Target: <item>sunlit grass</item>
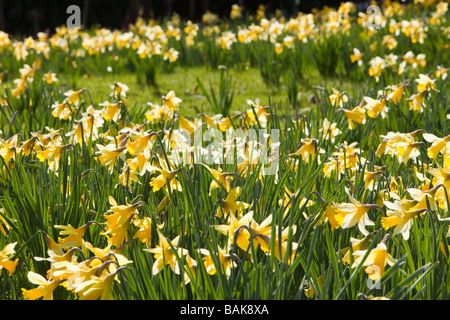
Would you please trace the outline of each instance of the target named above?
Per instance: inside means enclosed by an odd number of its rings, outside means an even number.
[[[220,77],[220,70],[203,67],[194,67],[186,68],[178,67],[169,73],[162,73],[159,78],[157,87],[138,83],[135,74],[129,73],[98,75],[82,75],[77,83],[77,88],[81,89],[83,87],[89,88],[95,101],[101,101],[108,100],[111,90],[110,85],[117,81],[127,84],[130,89],[129,100],[131,110],[135,107],[139,109],[147,107],[146,102],[157,102],[168,92],[175,89],[178,97],[183,100],[183,106],[180,110],[181,115],[189,117],[195,116],[200,112],[212,115],[213,111],[206,98],[199,89],[197,83],[198,78],[209,92],[210,87],[217,89]],[[234,96],[231,110],[242,112],[248,108],[247,100],[259,99],[261,104],[268,105],[274,103],[280,106],[280,115],[286,114],[286,109],[294,110],[293,106],[286,100],[287,89],[285,83],[278,87],[271,86],[264,82],[257,68],[250,68],[243,70],[230,68],[229,73],[231,77]],[[353,86],[349,80],[334,78],[323,78],[312,68],[300,82],[298,93],[300,109],[306,109],[311,107],[310,97],[315,93],[314,86],[321,86],[325,85],[343,90],[350,90]]]

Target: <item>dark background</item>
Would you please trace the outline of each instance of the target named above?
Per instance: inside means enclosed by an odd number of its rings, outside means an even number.
[[[295,15],[296,11],[309,12],[314,7],[319,8],[325,5],[336,7],[346,0],[267,0],[263,1],[245,0],[114,0],[0,0],[0,30],[19,36],[33,35],[40,31],[54,31],[55,27],[65,24],[70,14],[66,13],[67,6],[74,4],[79,6],[81,10],[81,24],[88,27],[98,25],[112,29],[124,29],[131,23],[135,22],[139,9],[143,9],[143,18],[159,18],[170,15],[174,12],[178,13],[182,18],[199,21],[203,13],[208,10],[222,16],[229,16],[231,6],[236,3],[243,6],[246,14],[254,14],[259,4],[265,4],[269,14],[276,9],[281,9],[287,15]],[[353,2],[367,5],[368,1],[356,1]]]

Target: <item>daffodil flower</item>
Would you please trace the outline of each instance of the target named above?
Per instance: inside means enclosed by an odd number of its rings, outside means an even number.
[[[152,274],[155,275],[163,269],[165,265],[169,265],[173,272],[180,275],[180,267],[177,258],[177,253],[180,258],[188,253],[186,249],[178,247],[180,236],[175,237],[169,244],[169,240],[165,237],[162,234],[159,230],[157,230],[159,238],[159,244],[154,248],[147,249],[143,249],[144,251],[149,252],[154,254],[155,261],[154,261],[152,269]]]
[[[409,106],[410,110],[417,111],[418,111],[421,113],[423,112],[423,108],[426,107],[425,101],[425,97],[428,92],[428,90],[424,90],[424,91],[411,95],[409,99]]]
[[[120,114],[120,102],[114,102],[112,103],[108,101],[104,102],[98,105],[104,108],[101,111],[101,116],[102,114],[104,120],[106,121],[110,121],[117,122]]]
[[[384,201],[384,205],[388,208],[387,212],[388,216],[382,218],[382,225],[385,230],[395,226],[393,233],[393,235],[401,234],[405,240],[409,239],[410,234],[409,230],[410,230],[413,224],[413,218],[419,214],[429,210],[427,208],[423,209],[411,209],[409,204],[405,204],[401,201],[396,201],[393,203],[388,201]]]
[[[186,255],[186,264],[185,269],[189,268],[193,278],[195,278],[195,269],[196,269],[198,265],[197,261],[190,256],[188,252]],[[186,272],[184,274],[184,282],[185,286],[187,284],[191,281],[191,276]]]
[[[369,225],[374,225],[373,220],[372,222],[368,216],[369,210],[374,209],[381,209],[378,205],[370,204],[363,204],[358,201],[354,199],[352,195],[348,193],[348,196],[351,202],[352,203],[340,203],[335,205],[338,210],[338,215],[342,220],[341,228],[345,229],[350,228],[357,224],[359,229],[363,235],[368,235],[369,233],[364,226]]]
[[[140,242],[149,244],[151,241],[152,227],[151,218],[149,217],[145,217],[142,219],[137,219],[133,220],[133,224],[140,229],[134,234],[133,239],[138,239]]]
[[[51,84],[55,82],[59,81],[57,77],[56,78],[56,74],[49,71],[50,72],[45,73],[43,77],[43,79],[46,83]]]
[[[242,191],[241,187],[238,187],[231,190],[228,194],[226,198],[220,201],[220,205],[217,209],[217,216],[222,216],[222,212],[225,215],[232,213],[238,217],[242,217],[244,210],[250,207],[250,204],[246,203],[242,201],[237,201],[237,199],[240,195]]]
[[[5,246],[0,252],[0,271],[4,268],[9,271],[9,276],[11,276],[15,271],[16,267],[18,263],[18,259],[14,260],[15,261],[10,260],[11,258],[15,253],[14,247],[16,246],[17,242],[13,242],[15,243],[10,243]]]
[[[76,243],[74,242],[57,243],[44,231],[40,230],[40,232],[43,236],[47,246],[47,251],[48,253],[52,252],[56,255],[61,256],[65,254],[64,250],[67,250],[71,248],[76,246]]]
[[[99,150],[98,152],[99,156],[98,155],[98,160],[102,165],[107,166],[108,166],[108,172],[112,172],[114,168],[114,166],[119,157],[123,157],[123,151],[126,150],[126,147],[122,147],[118,148],[113,144],[109,144],[105,146],[98,144],[96,145]]]
[[[175,96],[175,92],[172,90],[162,97],[163,103],[163,105],[167,107],[171,110],[174,111],[178,109],[179,105],[182,101],[181,99]]]
[[[365,115],[366,117],[366,110],[362,107],[364,106],[356,106],[356,107],[350,110],[344,109],[340,109],[336,111],[339,111],[344,112],[348,120],[348,126],[349,130],[351,130],[355,129],[355,125],[354,122],[358,123],[359,124],[365,124],[366,120]]]
[[[231,273],[231,270],[237,266],[236,262],[233,260],[233,256],[225,249],[220,248],[222,247],[217,247],[217,251],[218,255],[219,265],[223,273],[225,273],[226,277],[230,277]],[[216,274],[217,270],[216,264],[215,264],[210,251],[205,249],[199,249],[199,252],[205,256],[204,261],[204,265],[206,270],[208,274],[212,275]]]
[[[361,53],[359,49],[357,48],[353,48],[353,54],[350,55],[350,59],[352,63],[358,62],[358,65],[362,65],[362,59],[364,55],[364,53]]]
[[[418,92],[421,93],[425,91],[426,90],[436,90],[435,88],[435,84],[436,80],[434,78],[434,80],[429,77],[428,76],[423,74],[419,74],[419,78],[414,80],[418,83],[417,88]]]
[[[149,103],[147,104],[152,108],[146,112],[145,115],[147,120],[152,123],[159,123],[160,121],[164,121],[168,119],[172,116],[173,112],[170,108],[163,104],[164,105],[160,105]]]
[[[234,173],[221,172],[223,170],[219,167],[216,171],[216,169],[211,168],[205,164],[203,164],[203,165],[207,171],[209,171],[214,178],[211,182],[210,185],[209,192],[210,196],[213,189],[219,188],[222,186],[228,194],[230,192],[231,188],[230,180],[233,179]]]
[[[58,280],[58,281],[47,280],[41,275],[31,271],[28,271],[28,280],[39,287],[33,289],[27,290],[22,288],[23,295],[25,299],[30,300],[34,300],[38,299],[42,297],[44,301],[45,300],[53,300],[53,291],[60,285],[62,281]]]
[[[282,232],[280,237],[278,232],[274,235],[267,236],[263,234],[255,234],[253,238],[257,238],[262,250],[269,255],[274,255],[279,261],[288,263],[288,264],[292,263],[296,253],[298,247],[298,243],[291,241],[287,241],[290,232],[295,233],[296,229],[295,225],[291,227],[286,227]],[[274,241],[274,251],[271,250],[271,241]]]
[[[0,231],[6,238],[8,231],[12,228],[10,224],[6,220],[3,215],[5,214],[5,212],[3,208],[0,208]],[[16,220],[14,219],[9,219],[10,222],[16,222]]]
[[[374,233],[370,233],[361,239],[358,239],[351,237],[350,240],[352,248],[353,256],[355,256],[355,252],[359,251],[363,251],[367,250],[370,245],[370,243],[374,237]],[[350,248],[348,247],[341,250],[341,253],[344,255],[341,261],[346,264],[350,264]]]
[[[106,226],[105,231],[100,234],[109,236],[108,241],[114,245],[119,246],[126,240],[127,236],[127,231],[130,224],[132,220],[136,216],[138,207],[145,203],[141,201],[135,203],[124,205],[118,205],[113,197],[109,196],[109,201],[112,206],[108,212],[104,216],[106,220]]]
[[[321,153],[325,153],[325,150],[324,150],[317,145],[318,143],[317,139],[314,139],[306,138],[301,140],[302,146],[294,153],[289,154],[288,157],[291,158],[296,159],[301,157],[302,160],[306,163],[308,163],[310,157],[314,158],[316,152]]]
[[[329,140],[333,143],[334,143],[336,136],[342,133],[342,131],[338,128],[336,123],[332,123],[326,118],[324,118],[322,128],[319,129],[319,132],[322,132],[322,136],[324,140],[328,139]]]
[[[387,252],[387,248],[385,243],[389,237],[387,236],[378,244],[376,248],[372,249],[364,262],[362,262],[367,250],[361,250],[354,252],[354,255],[358,257],[352,266],[354,268],[363,263],[363,266],[366,266],[365,273],[369,274],[369,278],[373,280],[377,280],[381,278],[385,272],[385,268],[386,264],[393,266],[397,261]]]
[[[299,193],[300,193],[301,189],[297,190],[294,194],[285,186],[285,192],[284,199],[280,199],[278,202],[279,205],[285,207],[284,214],[283,212],[283,217],[285,217],[288,213],[292,205],[295,198],[297,198]],[[303,207],[306,203],[306,207],[309,207],[315,204],[313,200],[308,200],[307,198],[303,198],[298,200],[298,207]],[[304,211],[302,215],[306,218],[309,218],[308,217]]]
[[[428,142],[433,144],[427,149],[427,156],[435,160],[439,153],[441,153],[445,154],[449,145],[450,148],[450,135],[447,136],[443,138],[439,138],[432,134],[428,133],[425,133],[421,136]]]
[[[382,135],[383,140],[376,152],[376,155],[379,156],[386,153],[392,156],[396,156],[400,162],[407,163],[409,159],[413,159],[417,158],[420,154],[418,147],[425,144],[422,142],[415,142],[415,137],[419,134],[424,132],[424,130],[417,130],[410,133],[398,133],[390,132],[386,135]]]
[[[449,68],[445,68],[442,66],[437,66],[437,68],[435,74],[437,78],[442,78],[440,79],[445,80],[447,77],[449,72]]]
[[[35,146],[38,139],[36,136],[32,136],[31,138],[27,140],[22,142],[19,146],[18,151],[24,155],[26,156],[29,155]]]
[[[93,221],[91,221],[76,229],[70,225],[70,224],[66,226],[62,225],[57,225],[53,226],[57,229],[59,229],[63,230],[59,233],[62,235],[67,235],[67,237],[63,238],[58,238],[58,242],[62,244],[73,243],[77,246],[81,246],[83,243],[83,237],[89,226],[93,224],[97,224],[97,222]]]
[[[377,171],[373,172],[369,171],[365,171],[364,174],[364,188],[369,190],[372,191],[375,187],[375,183],[376,177],[383,174],[385,172],[381,171]]]
[[[87,89],[82,89],[77,91],[71,90],[70,90],[64,93],[64,94],[66,97],[66,99],[64,101],[64,102],[75,105],[78,105],[80,101],[80,95]]]
[[[112,249],[112,243],[108,243],[108,244],[105,248],[101,248],[95,247],[89,242],[84,242],[83,246],[89,250],[95,255],[96,259],[93,259],[89,264],[90,268],[94,268],[108,261],[115,261],[119,267],[124,266],[128,264],[133,263],[133,261],[127,259],[123,254],[123,248],[125,247],[126,243],[115,249]],[[117,269],[114,263],[108,266],[108,270],[112,272]]]
[[[8,139],[9,140],[3,141],[0,137],[0,156],[4,159],[5,163],[8,163],[11,159],[15,159],[16,153],[17,147],[18,149],[17,143],[18,137],[19,136],[15,135]]]
[[[250,235],[247,229],[241,229],[240,226],[248,226],[252,221],[253,211],[251,211],[238,220],[235,215],[232,213],[229,214],[228,223],[227,225],[215,225],[214,228],[221,233],[228,237],[228,243],[230,247],[234,242],[235,243],[244,250],[248,250],[249,241],[248,239]]]
[[[66,145],[55,145],[49,144],[44,148],[46,149],[37,151],[37,158],[42,162],[46,161],[47,159],[49,166],[49,170],[54,172],[57,173],[58,171],[60,159],[64,151],[65,151],[74,145],[70,144]]]
[[[160,175],[152,178],[150,184],[153,188],[153,192],[157,192],[168,183],[172,191],[176,190],[178,191],[182,191],[181,185],[177,179],[175,179],[176,175],[183,169],[181,168],[170,171],[167,166],[166,162],[162,161],[160,163],[160,167],[151,166],[150,169],[155,171],[159,171]]]
[[[402,97],[404,92],[404,88],[407,86],[408,82],[406,81],[397,86],[391,86],[387,88],[390,92],[387,94],[386,98],[388,101],[392,101],[394,104],[398,104],[400,101]]]
[[[156,138],[155,134],[147,133],[140,133],[136,134],[132,134],[131,136],[131,140],[127,140],[127,149],[131,156],[136,156],[142,153],[145,155],[146,159],[150,159],[150,151],[153,146],[153,142],[157,139]]]
[[[95,276],[88,280],[78,285],[74,291],[78,296],[80,300],[113,300],[112,290],[111,292],[113,282],[117,275],[117,273],[123,268],[119,268],[113,272],[103,275],[99,277]]]
[[[334,106],[342,108],[344,103],[348,102],[348,97],[344,92],[340,92],[337,90],[333,88],[332,91],[334,92],[329,96],[330,102],[333,106]]]
[[[367,115],[371,118],[375,118],[380,114],[383,119],[387,116],[388,108],[386,105],[386,98],[376,99],[375,99],[368,97],[364,97],[364,101],[367,103],[363,107],[367,109]]]
[[[433,184],[436,185],[440,184],[444,185],[447,190],[450,190],[450,171],[446,168],[440,167],[442,166],[437,165],[437,168],[429,169],[427,172],[431,174],[433,177]]]

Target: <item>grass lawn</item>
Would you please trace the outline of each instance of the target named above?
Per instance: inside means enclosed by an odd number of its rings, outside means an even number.
[[[220,79],[221,70],[202,67],[185,68],[177,67],[170,73],[161,73],[158,79],[158,88],[137,83],[137,77],[131,73],[125,74],[83,75],[77,84],[79,88],[85,87],[89,89],[95,103],[99,103],[107,99],[111,91],[110,86],[116,81],[126,84],[130,89],[127,96],[130,107],[146,108],[146,102],[160,103],[161,97],[171,90],[175,91],[177,96],[183,100],[183,107],[179,110],[182,116],[192,117],[201,112],[213,115],[213,110],[197,85],[198,78],[209,92],[211,86],[217,93]],[[234,85],[233,111],[245,111],[248,107],[247,100],[254,100],[259,99],[262,104],[276,103],[279,114],[284,114],[288,105],[287,88],[283,84],[279,87],[270,86],[263,81],[258,69],[250,68],[246,70],[229,69],[231,80]],[[318,73],[311,70],[305,78],[300,80],[298,88],[301,109],[310,107],[309,98],[314,92],[313,87],[326,85],[328,89],[334,87],[346,90],[351,88],[349,81],[337,78],[331,79],[323,79]]]

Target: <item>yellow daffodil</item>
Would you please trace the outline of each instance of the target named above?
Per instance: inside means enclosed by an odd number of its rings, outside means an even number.
[[[45,149],[37,151],[37,158],[42,162],[46,161],[47,159],[49,166],[49,170],[53,171],[53,172],[57,173],[59,167],[59,163],[62,156],[63,152],[67,150],[74,145],[70,144],[66,145],[54,145],[48,144]]]
[[[232,213],[238,217],[242,217],[244,210],[250,207],[250,204],[246,203],[242,201],[237,201],[237,199],[240,195],[242,191],[242,187],[238,187],[231,190],[230,191],[225,199],[220,200],[220,205],[217,210],[217,216],[222,216],[222,212],[225,215]]]
[[[106,101],[101,104],[98,105],[103,107],[101,114],[102,115],[104,120],[106,121],[110,121],[117,122],[120,114],[120,103],[116,102],[117,103],[111,103],[107,101]]]
[[[443,138],[439,138],[432,134],[428,133],[425,133],[421,136],[428,142],[433,144],[427,149],[427,156],[435,160],[439,153],[445,154],[447,151],[447,147],[450,146],[450,135],[447,136]]]
[[[419,79],[415,79],[418,85],[417,84],[417,89],[420,94],[426,90],[435,90],[435,84],[436,80],[434,78],[434,80],[429,77],[428,76],[423,74],[419,74]]]
[[[163,105],[167,107],[171,110],[174,111],[178,109],[179,105],[182,101],[181,99],[175,96],[175,92],[172,90],[162,97]]]
[[[61,243],[67,243],[72,242],[76,243],[77,246],[81,246],[83,242],[83,237],[88,227],[96,222],[91,221],[80,227],[80,228],[76,229],[70,225],[70,224],[66,226],[62,225],[56,225],[53,227],[63,230],[59,233],[62,235],[67,235],[67,237],[63,238],[58,238],[58,242]]]
[[[211,182],[209,190],[209,194],[211,194],[211,191],[217,188],[223,187],[227,193],[229,193],[231,189],[230,179],[231,181],[235,175],[234,173],[230,173],[222,172],[222,169],[219,167],[217,170],[210,167],[204,164],[203,165],[206,170],[210,172],[214,179]]]
[[[386,98],[376,99],[375,99],[368,97],[364,97],[364,101],[367,103],[363,107],[367,109],[367,115],[371,118],[375,118],[380,114],[383,119],[387,116],[388,108],[386,105]]]
[[[72,110],[69,106],[67,102],[66,103],[65,101],[61,103],[57,102],[56,103],[52,105],[52,114],[55,118],[59,118],[63,120],[65,120],[70,119],[72,114]]]
[[[348,102],[348,97],[344,92],[340,92],[337,90],[333,88],[332,91],[334,92],[329,96],[330,102],[332,105],[337,107],[342,108],[344,103]]]
[[[433,168],[428,170],[427,172],[431,174],[433,177],[433,184],[436,185],[440,184],[444,185],[447,190],[450,190],[450,172],[448,168],[444,168],[438,165],[437,164],[437,168]]]
[[[33,136],[31,138],[27,140],[22,142],[19,146],[19,150],[22,154],[26,156],[30,154],[32,150],[35,146],[38,139],[37,137]]]
[[[370,204],[363,204],[354,199],[352,195],[348,194],[349,199],[352,203],[339,203],[335,205],[338,210],[337,216],[341,216],[337,219],[342,221],[341,227],[344,229],[350,228],[357,224],[360,231],[365,236],[369,234],[365,227],[367,225],[374,225],[373,221],[369,220],[368,212],[372,209],[381,209],[378,205]]]
[[[364,53],[361,53],[359,49],[355,48],[353,48],[353,54],[350,55],[350,59],[352,63],[358,62],[358,65],[362,65],[362,59],[364,55]]]
[[[214,229],[227,236],[229,247],[235,243],[243,250],[247,250],[248,249],[250,233],[249,232],[248,226],[252,223],[253,211],[250,211],[241,218],[237,219],[235,215],[232,213],[229,214],[228,221],[229,224],[225,225],[214,225]],[[247,229],[241,227],[246,225]]]
[[[379,156],[383,154],[389,154],[398,158],[399,162],[402,162],[406,164],[409,159],[413,159],[417,158],[420,154],[418,147],[425,144],[422,142],[415,142],[415,137],[419,134],[424,132],[424,130],[417,130],[410,133],[399,133],[389,132],[385,135],[382,135],[383,141],[379,146],[375,155]]]
[[[278,203],[280,207],[281,206],[285,207],[285,209],[283,215],[284,217],[288,214],[291,207],[293,203],[293,201],[297,201],[299,209],[305,205],[307,207],[311,206],[315,203],[314,202],[313,200],[309,200],[306,198],[299,199],[298,194],[300,193],[301,189],[297,190],[294,194],[285,186],[285,190],[284,199],[280,199]],[[302,215],[306,218],[309,218],[308,217],[304,211]]]
[[[15,135],[8,139],[9,140],[3,141],[0,137],[0,156],[4,159],[5,163],[8,163],[11,159],[15,159],[16,153],[17,147],[18,149],[17,143],[18,139],[18,135]]]
[[[228,277],[230,277],[232,269],[236,267],[236,263],[233,259],[233,256],[225,249],[218,247],[217,250],[218,255],[219,265],[223,273]],[[205,249],[199,249],[199,252],[205,256],[204,261],[204,265],[206,270],[208,274],[212,275],[216,274],[217,270],[216,264],[211,256],[211,252]]]
[[[13,223],[17,220],[8,218],[8,217],[5,213],[5,212],[4,208],[0,208],[0,231],[5,237],[7,236],[7,232],[12,228],[10,224],[8,222],[4,217],[5,214],[8,219],[9,221]]]
[[[257,238],[262,250],[267,254],[271,255],[273,254],[279,261],[288,263],[288,264],[292,263],[296,253],[298,247],[298,243],[291,241],[288,242],[287,239],[290,233],[295,233],[296,229],[296,226],[292,226],[292,228],[286,227],[281,233],[281,238],[278,232],[274,235],[267,236],[263,234],[255,234],[254,237]],[[271,250],[271,241],[274,241],[274,251]]]
[[[169,265],[173,272],[179,275],[180,271],[180,267],[176,255],[178,254],[179,258],[185,256],[188,252],[186,249],[178,247],[180,236],[175,237],[169,244],[169,240],[161,234],[160,230],[157,230],[159,238],[159,245],[156,246],[156,248],[145,249],[143,250],[154,254],[155,261],[154,261],[152,270],[152,274],[155,275],[163,269],[165,265]]]
[[[119,272],[120,268],[115,271],[105,275],[98,277],[95,276],[88,280],[78,285],[74,291],[78,296],[80,300],[113,300],[113,296],[111,291],[114,280],[116,278],[117,272]]]
[[[364,174],[364,188],[369,190],[372,191],[375,187],[375,181],[376,177],[384,173],[383,171],[377,171],[373,172],[369,171],[365,171]]]
[[[233,20],[240,18],[242,16],[242,12],[243,8],[236,4],[233,4],[231,8],[230,17]]]
[[[127,231],[132,219],[137,215],[137,208],[145,203],[141,201],[130,204],[124,205],[118,205],[115,199],[110,196],[109,201],[112,207],[109,210],[104,216],[106,220],[106,226],[105,231],[100,234],[109,236],[108,241],[114,245],[119,246],[126,240],[127,236]]]
[[[430,210],[426,209],[412,210],[407,209],[411,209],[409,204],[405,204],[401,201],[396,201],[393,203],[389,201],[384,201],[384,205],[388,208],[387,212],[388,216],[386,217],[382,217],[382,225],[385,230],[395,226],[393,233],[393,235],[401,234],[405,240],[409,239],[410,234],[409,230],[411,229],[413,222],[413,218],[419,214]]]
[[[67,98],[63,101],[69,104],[78,105],[80,101],[80,96],[85,90],[86,89],[82,89],[77,91],[71,90],[70,90],[64,93],[64,94],[66,97]]]
[[[57,77],[56,78],[56,74],[49,71],[48,73],[45,73],[43,79],[46,83],[51,84],[55,82],[59,81]]]
[[[191,273],[193,278],[192,280],[194,280],[195,279],[196,271],[195,271],[198,265],[197,261],[195,260],[187,253],[186,256],[186,264],[185,269],[189,269]],[[185,286],[187,284],[191,281],[191,276],[186,272],[184,274],[184,282]]]
[[[10,243],[5,246],[0,252],[0,271],[4,268],[9,272],[9,276],[10,276],[14,273],[18,263],[18,259],[14,260],[15,261],[10,260],[15,253],[14,247],[16,246],[17,242],[13,242],[15,243]]]
[[[25,299],[30,300],[34,300],[38,299],[42,297],[44,301],[45,300],[53,300],[53,292],[61,283],[61,281],[56,281],[48,280],[39,274],[29,271],[28,276],[28,280],[32,283],[39,286],[33,289],[27,290],[22,288],[23,295]]]
[[[333,157],[330,157],[328,162],[324,165],[323,172],[326,177],[330,176],[332,172],[337,170],[338,178],[346,169],[355,170],[359,163],[364,163],[365,159],[359,155],[360,149],[356,147],[357,143],[355,142],[349,145],[345,140],[343,144],[338,148],[343,150],[332,153]]]
[[[313,299],[317,292],[319,292],[319,287],[318,289],[315,283],[311,278],[307,283],[308,284],[308,288],[304,289],[304,292],[307,297],[311,299]],[[320,291],[323,286],[323,277],[321,276],[320,275],[317,279],[317,283],[320,288]]]
[[[181,185],[177,179],[175,179],[176,175],[183,169],[181,168],[170,171],[167,167],[166,161],[160,161],[161,168],[151,166],[151,170],[158,171],[161,173],[156,177],[152,177],[150,184],[153,188],[153,192],[159,191],[163,187],[168,183],[172,191],[176,190],[178,191],[182,191]]]
[[[397,86],[391,86],[387,88],[390,92],[388,94],[386,98],[388,101],[392,101],[394,104],[398,104],[399,103],[402,96],[403,96],[404,90],[407,84],[407,82],[403,82]]]
[[[151,218],[149,217],[145,217],[142,219],[137,219],[133,220],[133,224],[140,229],[134,234],[133,239],[138,239],[140,242],[149,244],[150,242],[151,244],[152,225]]]
[[[52,251],[52,255],[53,254],[60,256],[61,256],[65,254],[64,250],[66,250],[69,248],[75,247],[76,243],[74,242],[58,243],[53,240],[46,232],[41,230],[40,232],[43,236],[47,246],[47,252]]]
[[[353,253],[354,259],[356,258],[354,254],[356,252],[362,250],[364,251],[368,249],[370,245],[370,243],[374,237],[374,233],[370,233],[361,239],[357,239],[352,237],[350,239],[351,245],[352,250],[348,247],[341,250],[341,253],[344,255],[341,261],[345,264],[350,264],[351,262],[350,252],[352,251]]]
[[[309,157],[314,158],[316,152],[321,153],[325,153],[325,150],[317,146],[318,142],[317,139],[314,139],[306,138],[301,140],[302,146],[294,153],[288,155],[289,159],[290,158],[296,159],[301,157],[302,160],[307,163],[309,162]]]
[[[373,58],[369,61],[370,66],[369,70],[369,74],[372,78],[373,76],[377,82],[378,82],[383,71],[386,67],[385,60],[378,56]]]
[[[379,243],[376,248],[372,249],[366,259],[363,263],[363,266],[366,266],[365,273],[369,274],[369,278],[373,280],[377,280],[381,278],[385,272],[385,268],[386,264],[393,266],[397,260],[392,257],[387,251],[387,248],[385,243],[388,238],[389,237],[385,237],[382,242]],[[353,253],[358,257],[352,266],[354,268],[361,264],[364,256],[367,250],[360,250]]]
[[[436,77],[441,79],[444,80],[447,78],[449,71],[449,69],[442,66],[437,66],[436,72],[435,73]]]
[[[341,134],[343,132],[338,128],[336,123],[332,123],[326,118],[324,118],[322,128],[319,129],[319,132],[322,132],[322,136],[324,140],[329,140],[333,143],[334,143],[336,136]]]
[[[156,124],[160,122],[160,121],[164,121],[170,118],[172,114],[172,111],[165,105],[164,104],[160,106],[160,105],[149,103],[147,104],[152,108],[146,112],[145,115],[148,121]]]
[[[90,268],[94,268],[101,265],[105,262],[110,261],[116,261],[118,266],[124,266],[133,262],[133,261],[127,259],[122,253],[124,245],[121,246],[114,249],[111,248],[113,244],[109,243],[105,248],[101,248],[95,247],[89,242],[83,242],[83,246],[94,254],[97,259],[93,259],[89,264]],[[112,272],[117,269],[113,263],[107,268]]]
[[[118,148],[113,144],[109,144],[105,146],[98,144],[96,146],[98,150],[99,149],[98,153],[99,155],[98,160],[100,164],[108,167],[108,171],[111,172],[114,170],[114,166],[117,162],[118,158],[122,156],[124,150],[126,150],[126,147],[122,147]]]
[[[354,121],[355,122],[359,124],[365,124],[366,120],[366,111],[363,106],[356,106],[356,107],[350,110],[344,109],[340,109],[337,111],[342,111],[347,116],[348,122],[348,129],[351,130],[355,129]]]

